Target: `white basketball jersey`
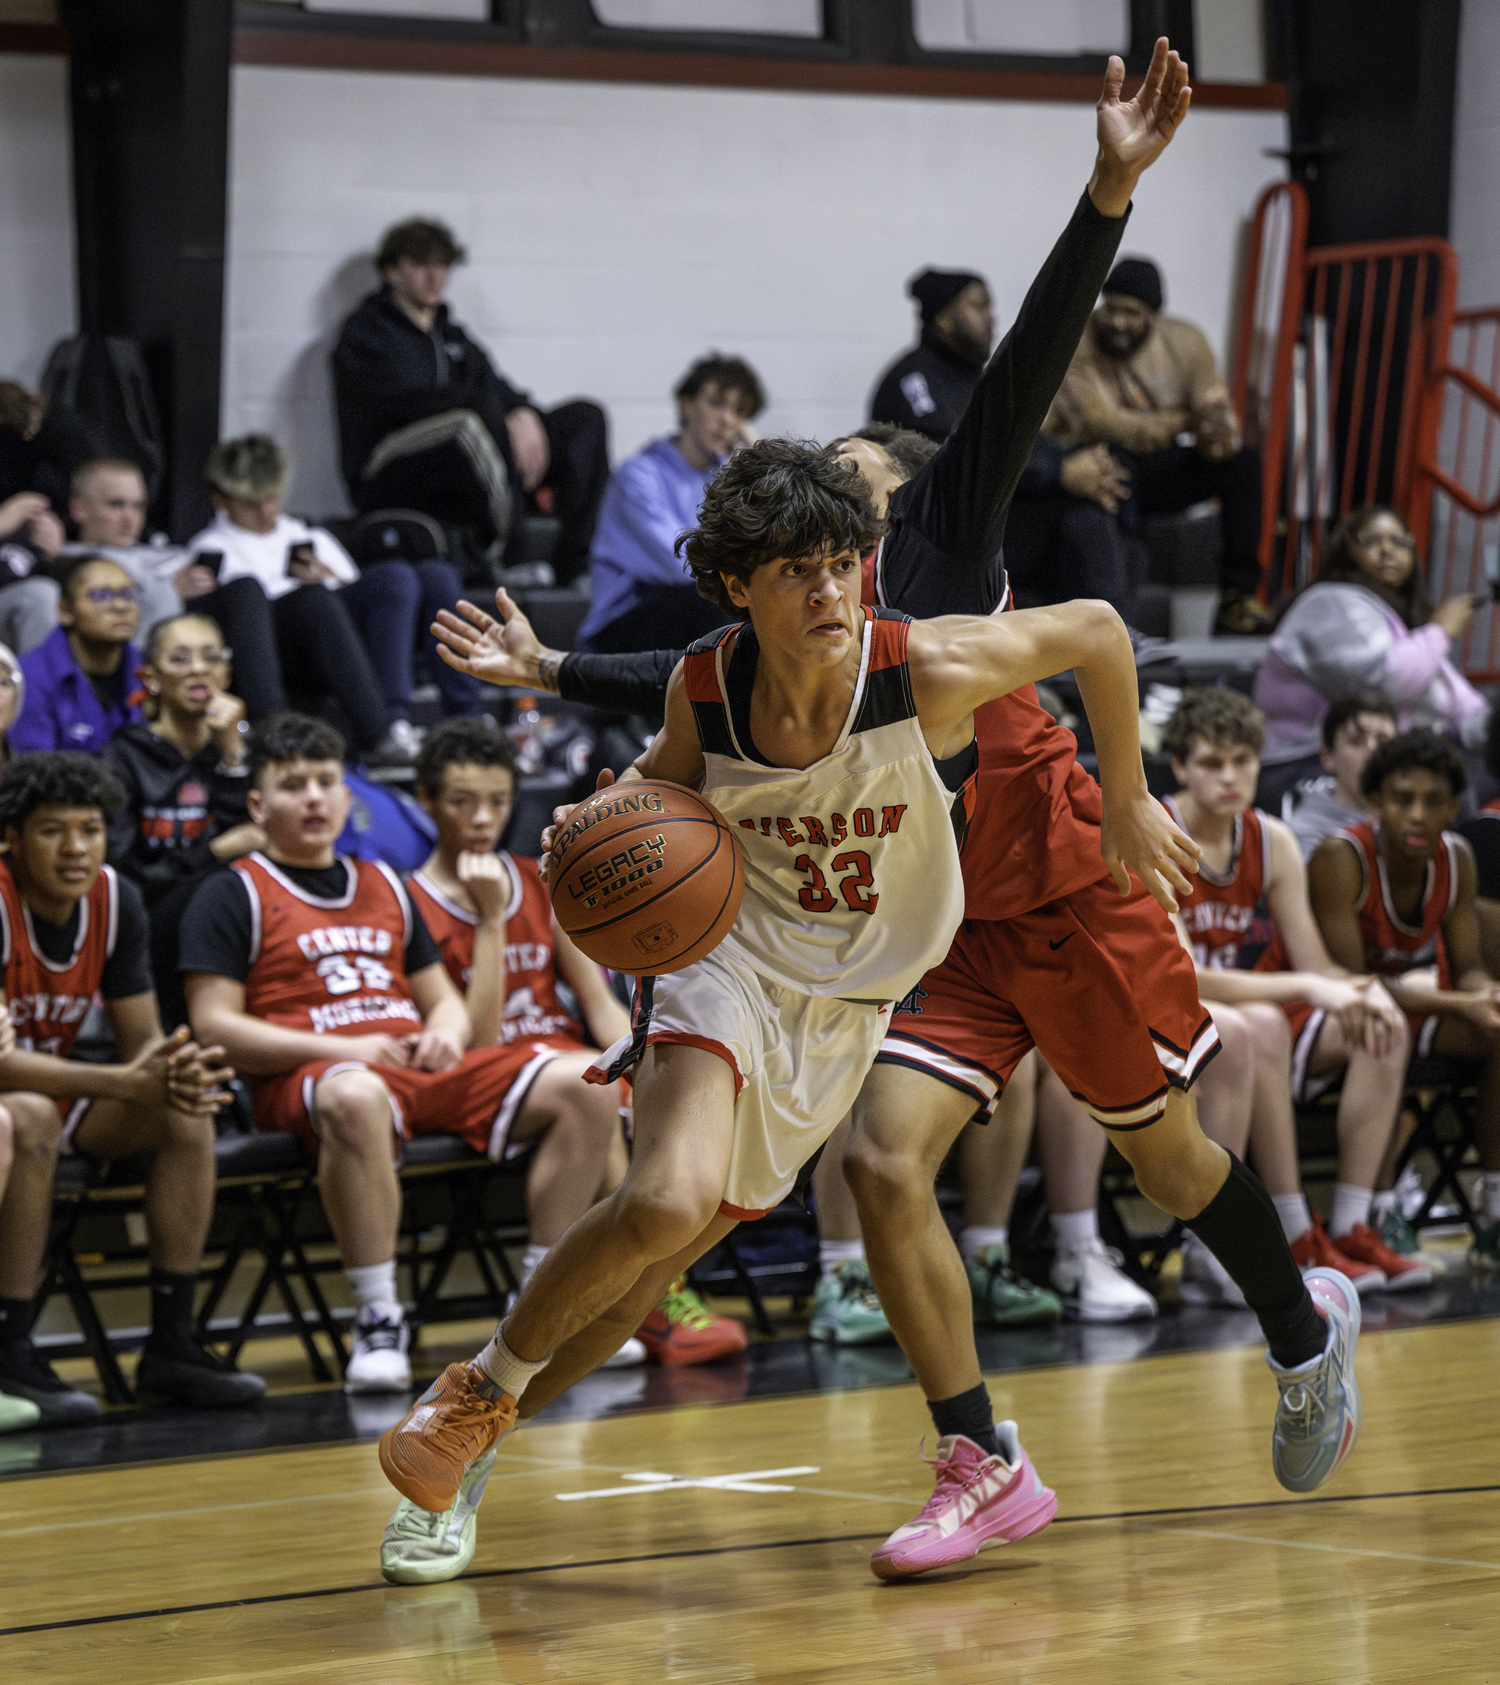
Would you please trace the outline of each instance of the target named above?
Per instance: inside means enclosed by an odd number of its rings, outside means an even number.
[[[729,938],[761,976],[801,993],[873,1002],[899,1001],[946,954],[963,913],[964,899],[951,793],[940,774],[917,721],[906,662],[908,617],[866,607],[861,662],[850,711],[830,753],[803,770],[775,767],[761,758],[752,743],[748,715],[759,646],[749,625],[725,628],[694,645],[685,658],[685,680],[707,766],[702,792],[736,829],[746,860],[746,888],[741,911]],[[725,649],[737,630],[733,653],[726,662]]]

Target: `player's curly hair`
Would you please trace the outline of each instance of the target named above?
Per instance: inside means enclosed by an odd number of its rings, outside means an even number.
[[[324,720],[286,711],[262,720],[250,732],[248,754],[248,777],[250,787],[256,788],[265,766],[303,760],[314,761],[345,760],[346,746],[342,735]]]
[[[1381,742],[1372,753],[1361,775],[1360,790],[1367,797],[1377,797],[1387,777],[1411,769],[1428,770],[1447,778],[1454,797],[1462,794],[1468,783],[1467,769],[1461,755],[1452,743],[1439,733],[1425,729],[1413,729]]]
[[[0,832],[22,829],[27,818],[42,806],[97,808],[108,823],[120,812],[126,802],[126,792],[116,777],[94,756],[74,751],[25,753],[9,763],[0,775]]]
[[[684,557],[700,594],[733,616],[740,613],[727,594],[723,575],[747,582],[756,569],[774,559],[805,559],[818,554],[865,553],[875,546],[885,527],[857,470],[840,463],[835,447],[821,447],[813,442],[774,438],[758,441],[735,454],[708,486],[699,513],[699,527],[678,538],[675,551]]]
[[[912,479],[936,454],[940,447],[938,442],[914,430],[889,422],[873,422],[846,436],[875,444],[882,449],[896,470],[907,480]]]
[[[416,788],[429,797],[436,796],[441,785],[443,772],[447,766],[460,764],[503,768],[515,775],[517,754],[510,740],[489,714],[448,719],[428,735],[415,761]]]
[[[1263,714],[1243,693],[1227,688],[1186,689],[1163,731],[1162,746],[1176,761],[1185,762],[1191,753],[1193,741],[1199,737],[1212,744],[1244,745],[1259,753],[1265,742],[1265,719]]]

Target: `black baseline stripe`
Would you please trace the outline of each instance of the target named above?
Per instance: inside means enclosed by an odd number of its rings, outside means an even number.
[[[1488,1494],[1500,1491],[1500,1483],[1285,1500],[1272,1500],[1104,1513],[1056,1518],[1053,1526],[1261,1510],[1297,1510],[1308,1507],[1439,1496]],[[0,1628],[0,1638],[237,1608],[250,1608],[394,1589],[383,1581],[121,1612],[81,1618]],[[774,1540],[744,1544],[476,1571],[460,1576],[467,1581],[519,1577],[560,1572],[834,1544],[867,1542],[889,1536],[883,1532]]]

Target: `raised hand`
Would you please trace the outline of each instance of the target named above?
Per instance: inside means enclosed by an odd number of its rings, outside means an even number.
[[[1138,177],[1163,153],[1186,114],[1191,100],[1187,65],[1163,37],[1157,40],[1148,74],[1132,100],[1121,100],[1125,70],[1123,60],[1114,55],[1109,58],[1097,111],[1096,128],[1099,150],[1089,194],[1098,209],[1107,215],[1123,215]]]
[[[1201,847],[1174,823],[1165,806],[1147,793],[1112,802],[1106,790],[1101,840],[1102,854],[1121,896],[1130,894],[1132,872],[1168,913],[1178,913],[1176,895],[1189,896],[1193,887],[1185,874],[1197,871]]]
[[[456,863],[456,876],[468,893],[481,920],[490,923],[501,921],[508,912],[511,889],[510,876],[499,856],[465,851],[459,854]]]
[[[501,588],[494,593],[498,619],[465,600],[459,603],[457,615],[442,609],[431,629],[439,647],[439,655],[449,666],[495,686],[528,686],[555,693],[562,654],[541,646],[528,619]]]

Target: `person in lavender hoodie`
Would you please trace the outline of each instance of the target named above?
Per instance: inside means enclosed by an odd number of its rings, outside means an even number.
[[[723,612],[699,594],[674,548],[679,535],[694,527],[706,485],[733,450],[754,439],[748,423],[765,407],[764,391],[754,370],[743,360],[713,353],[693,364],[675,389],[681,427],[674,436],[656,440],[622,465],[612,476],[602,502],[589,559],[593,599],[579,633],[580,646],[599,653],[629,653],[658,648],[682,648],[724,621]]]
[[[1472,622],[1476,600],[1465,594],[1431,607],[1411,534],[1401,517],[1383,506],[1355,509],[1332,529],[1324,545],[1316,581],[1292,598],[1270,639],[1268,655],[1257,677],[1254,698],[1268,720],[1259,806],[1273,805],[1297,778],[1316,773],[1323,718],[1331,702],[1367,686],[1382,692],[1397,704],[1400,728],[1425,727],[1445,733],[1471,752],[1483,750],[1490,705],[1454,665],[1450,652]]]

